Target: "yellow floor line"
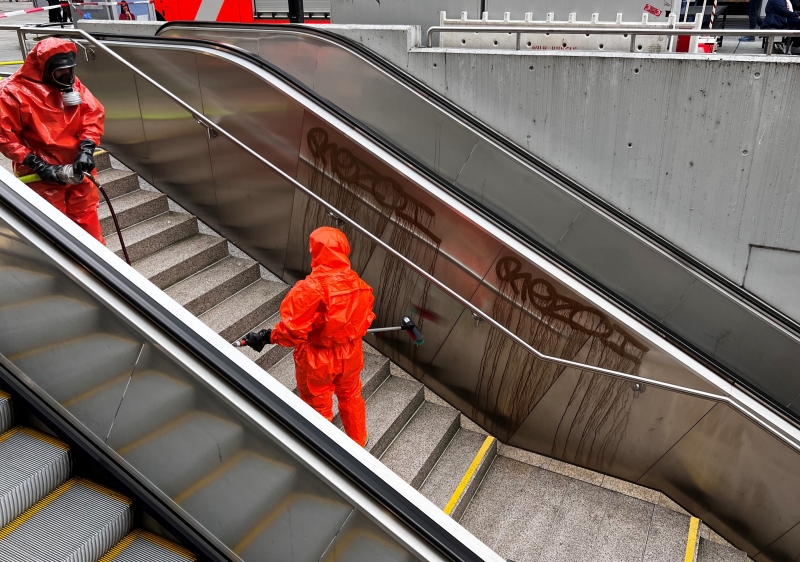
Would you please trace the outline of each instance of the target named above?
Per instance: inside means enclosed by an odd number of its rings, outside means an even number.
[[[450,515],[458,504],[473,476],[479,467],[483,459],[489,450],[495,439],[493,436],[487,436],[483,444],[470,465],[444,509],[445,514]]]
[[[2,61],[1,63],[0,61],[0,66],[20,65],[21,65],[25,62],[23,61]]]
[[[694,562],[695,558],[698,539],[697,537],[700,520],[691,516],[688,535],[685,555],[684,562]]]

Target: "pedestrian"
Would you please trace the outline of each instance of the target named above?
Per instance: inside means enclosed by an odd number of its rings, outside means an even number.
[[[763,23],[760,15],[762,4],[762,0],[749,0],[748,5],[749,29],[754,30],[761,27]],[[755,42],[755,36],[745,36],[740,38],[740,41],[745,42]]]
[[[120,10],[119,20],[124,21],[129,21],[136,20],[134,16],[131,12],[129,6],[127,2],[123,0],[120,4]]]
[[[65,22],[65,20],[62,7],[57,9],[52,9],[48,10],[48,17],[50,23],[61,23]],[[48,0],[48,6],[61,6],[63,0]]]
[[[360,376],[364,363],[362,340],[375,317],[372,309],[374,301],[373,290],[351,268],[349,259],[350,245],[344,233],[332,227],[321,227],[312,232],[309,239],[312,272],[304,279],[298,282],[288,293],[280,307],[281,322],[273,329],[248,334],[243,338],[247,345],[259,351],[268,343],[294,348],[295,372],[298,392],[301,398],[329,421],[333,421],[332,396],[337,395],[341,420],[347,435],[362,447],[367,444],[366,412]]]
[[[794,11],[794,8],[790,0],[768,0],[766,8],[766,16],[763,24],[763,28],[768,29],[788,29],[795,30],[800,29],[800,14]]]
[[[57,177],[57,167],[72,163],[75,175],[95,170],[93,154],[104,131],[104,108],[75,75],[77,47],[70,41],[51,36],[37,43],[21,67],[11,77],[0,82],[0,152],[12,161],[16,176],[38,174],[42,181],[30,183],[29,187],[70,218],[100,242],[105,244],[97,211],[100,196],[95,185],[85,177],[79,184],[66,185]]]

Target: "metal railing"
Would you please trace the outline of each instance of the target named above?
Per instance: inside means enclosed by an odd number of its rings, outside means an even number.
[[[586,26],[582,27],[572,26],[534,26],[530,27],[492,26],[460,26],[449,25],[445,26],[433,26],[427,30],[427,48],[433,48],[433,34],[446,32],[465,33],[499,33],[516,34],[516,50],[521,50],[521,34],[533,34],[612,35],[621,35],[625,37],[630,37],[630,52],[639,52],[636,47],[636,37],[641,35],[652,36],[709,36],[718,37],[752,35],[767,38],[766,56],[771,56],[775,41],[775,37],[800,37],[800,30],[765,30],[685,29],[672,29],[618,28]]]
[[[726,404],[753,421],[799,453],[800,443],[760,417],[729,396],[716,394],[639,376],[547,355],[541,352],[415,263],[298,181],[174,94],[148,75],[136,67],[85,31],[77,30],[60,30],[55,33],[61,36],[76,36],[98,48],[160,91],[189,113],[199,124],[208,130],[209,139],[221,135],[272,170],[295,188],[325,208],[330,213],[349,225],[452,298],[472,313],[475,318],[485,321],[516,344],[544,362],[607,376],[631,382],[633,391],[640,391],[649,386],[672,392]],[[0,26],[0,31],[6,30],[17,31],[22,46],[28,34],[43,34],[43,29],[14,26]]]

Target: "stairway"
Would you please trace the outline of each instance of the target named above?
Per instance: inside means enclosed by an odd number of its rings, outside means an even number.
[[[102,562],[150,562],[157,560],[176,562],[197,560],[189,551],[161,537],[138,529],[132,531],[133,513],[131,500],[116,492],[81,477],[70,477],[72,470],[69,446],[51,436],[27,427],[14,426],[11,397],[0,390],[0,560],[11,562],[46,561]]]
[[[691,517],[659,493],[531,453],[500,445],[448,404],[369,346],[365,346],[365,368],[361,374],[370,440],[367,450],[502,556],[515,562],[571,560],[683,561],[688,553],[701,562],[744,561],[748,558],[701,524],[690,542]],[[289,287],[146,183],[104,154],[97,156],[99,179],[112,198],[134,268],[230,342],[250,331],[273,327],[279,320],[277,310]],[[254,519],[267,505],[286,510],[287,502],[307,502],[296,510],[321,510],[320,504],[299,493],[285,497],[294,475],[244,447],[238,427],[192,407],[191,390],[167,373],[147,372],[149,395],[187,404],[183,410],[162,411],[156,399],[141,413],[140,435],[115,434],[112,443],[122,455],[139,463],[164,463],[170,455],[183,454],[193,458],[191,474],[159,470],[164,476],[156,484],[169,495],[198,509],[224,502],[249,502]],[[34,271],[13,271],[13,276],[29,275],[28,292],[5,304],[0,294],[0,337],[5,316],[35,318],[58,306],[61,340],[30,350],[25,329],[17,330],[4,345],[20,368],[49,369],[64,346],[99,345],[108,352],[92,359],[93,381],[78,380],[69,369],[60,364],[58,380],[49,391],[75,411],[92,412],[99,425],[111,413],[97,412],[92,398],[126,383],[114,369],[116,355],[137,353],[134,343],[91,332],[91,309],[64,296],[46,293],[47,282]],[[209,512],[207,527],[246,560],[257,560],[265,544],[275,545],[277,524],[256,533],[253,520],[212,524],[215,519]],[[245,347],[241,351],[288,388],[295,390],[294,365],[289,349],[268,345],[259,353]],[[108,247],[122,256],[107,207],[103,203],[99,210]],[[220,445],[234,458],[216,478],[207,473]],[[237,497],[226,488],[233,481],[246,482],[257,478],[259,494]],[[331,525],[337,523],[346,507],[336,503],[326,506]],[[314,561],[324,545],[293,544]],[[199,446],[205,435],[213,435],[214,448]],[[267,509],[272,521],[282,516]],[[307,559],[295,549],[295,560]]]

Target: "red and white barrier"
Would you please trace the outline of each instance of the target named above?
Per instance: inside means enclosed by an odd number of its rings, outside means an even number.
[[[80,6],[117,6],[122,4],[123,2],[118,1],[116,2],[84,2],[77,4]],[[146,0],[140,1],[136,1],[124,2],[129,5],[138,4],[154,4],[154,0]]]
[[[60,9],[65,6],[68,6],[67,2],[56,6],[41,7],[19,10],[8,12],[0,13],[0,19],[5,18],[31,13],[51,10],[54,9]]]

